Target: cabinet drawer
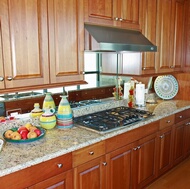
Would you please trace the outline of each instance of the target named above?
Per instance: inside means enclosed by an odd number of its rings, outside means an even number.
[[[73,152],[73,167],[75,167],[86,162],[96,158],[105,154],[105,142],[103,141],[101,142],[100,142],[96,144],[89,146]]]
[[[40,182],[51,177],[61,173],[72,168],[72,157],[71,153],[65,155],[46,161],[41,163],[27,168],[16,172],[5,176],[0,178],[1,187],[5,189],[15,188],[15,183],[18,189],[19,188],[25,188]]]
[[[186,109],[188,110],[185,110],[175,114],[175,123],[177,123],[184,120],[188,118],[190,118],[190,109]]]
[[[173,125],[175,121],[175,115],[170,115],[172,116],[168,116],[160,120],[159,130],[160,128],[160,130]]]

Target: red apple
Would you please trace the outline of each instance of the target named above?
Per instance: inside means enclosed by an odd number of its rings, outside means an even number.
[[[28,136],[29,131],[23,130],[20,132],[21,138],[22,139],[26,140],[27,138],[27,134]]]
[[[38,136],[42,135],[41,134],[41,130],[37,128],[37,129],[34,130],[34,131],[37,135]]]
[[[19,127],[17,131],[19,132],[17,133],[22,133],[20,132],[24,130],[27,131],[29,130],[24,126],[20,126],[22,127]]]

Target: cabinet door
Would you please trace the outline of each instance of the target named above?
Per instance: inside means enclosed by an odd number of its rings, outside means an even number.
[[[151,135],[149,136],[144,138],[138,141],[140,142],[136,143],[133,149],[132,156],[132,170],[133,180],[132,178],[133,187],[134,189],[141,188],[142,188],[149,183],[155,178],[156,170],[155,162],[156,152],[156,137],[155,135]]]
[[[7,88],[20,87],[37,85],[49,83],[48,52],[48,48],[47,15],[47,4],[46,0],[35,0],[37,1],[29,0],[13,0],[9,1],[5,0],[1,0],[0,3],[1,30],[1,41],[3,56],[5,87]]]
[[[107,178],[108,188],[111,189],[119,189],[124,188],[122,189],[127,189],[131,187],[131,158],[132,150],[131,145],[128,145],[124,147],[114,151],[106,155],[107,169]]]
[[[184,32],[185,14],[185,4],[184,0],[175,0],[175,21],[174,26],[175,24],[174,35],[174,41],[173,58],[173,63],[174,71],[181,71],[184,63],[184,54],[185,56],[184,49]]]
[[[158,51],[156,54],[156,60],[157,72],[169,72],[173,71],[173,58],[174,38],[174,7],[173,0],[163,0],[161,1],[157,1],[157,27],[156,44],[158,47]]]
[[[114,25],[113,5],[115,0],[84,0],[85,21],[88,22],[98,23],[110,25]]]
[[[185,45],[184,44],[185,50],[184,48],[185,56],[185,62],[183,67],[183,71],[185,72],[189,72],[190,70],[190,60],[189,62],[190,58],[190,1],[185,1],[185,26],[184,31],[185,41],[184,39]]]
[[[115,0],[114,3],[113,11],[114,13],[114,19],[118,22],[117,25],[123,27],[131,28],[135,29],[139,29],[139,0]]]
[[[0,89],[4,89],[5,88],[4,75],[4,71],[3,56],[2,44],[2,40],[1,36],[2,38],[1,27],[0,29]],[[0,22],[1,24],[1,19]]]
[[[179,163],[183,160],[184,154],[184,145],[183,147],[184,143],[184,123],[179,124],[181,123],[177,124],[174,129],[174,142],[173,157],[173,164],[175,165]]]
[[[72,171],[69,171],[65,172],[50,178],[34,185],[28,188],[29,189],[51,189],[49,188],[54,189],[73,189],[73,178]]]
[[[162,174],[168,170],[171,166],[171,162],[172,144],[172,130],[170,126],[169,128],[165,129],[164,130],[159,132],[158,137],[158,154],[157,158],[158,158],[157,162],[158,170],[158,176]]]
[[[49,38],[49,45],[50,67],[50,83],[64,83],[76,82],[83,81],[83,73],[82,75],[83,67],[83,49],[84,51],[83,42],[84,44],[83,37],[84,34],[83,23],[81,20],[83,16],[80,9],[83,9],[79,5],[79,1],[75,0],[48,0],[48,4]]]
[[[186,157],[190,155],[190,141],[189,143],[190,137],[190,120],[188,120],[185,122],[185,126],[184,133],[185,133],[184,140],[184,148],[185,152],[184,152]]]
[[[106,187],[106,166],[105,157],[103,156],[100,157],[95,159],[91,161],[74,168],[74,188],[77,189],[105,189]]]
[[[157,14],[156,16],[157,8],[157,0],[140,0],[140,6],[139,4],[140,10],[140,15],[139,19],[141,30],[142,28],[142,33],[154,44],[156,45],[156,20]],[[142,54],[142,65],[141,70],[142,74],[153,74],[156,72],[155,63],[155,52],[145,52],[143,53]]]

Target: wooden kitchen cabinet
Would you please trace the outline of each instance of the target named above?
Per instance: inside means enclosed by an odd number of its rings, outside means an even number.
[[[185,54],[185,61],[183,67],[183,71],[185,72],[189,72],[190,70],[190,1],[188,0],[186,0],[185,3],[185,27],[184,32],[185,40],[184,40],[185,42],[184,47],[185,45],[185,50],[184,48]]]
[[[132,150],[133,150],[132,155],[132,188],[136,189],[138,188],[142,188],[152,181],[156,176],[156,134],[151,134],[153,135],[148,136],[137,141]]]
[[[36,1],[30,0],[26,1],[22,0],[21,1],[13,0],[9,1],[5,0],[1,0],[0,3],[1,30],[0,32],[1,36],[0,61],[0,89],[9,89],[17,87],[23,87],[27,86],[47,84],[49,83],[48,52],[48,41],[47,18],[47,0],[40,0]]]
[[[159,176],[161,175],[170,169],[172,165],[172,159],[173,139],[172,128],[175,122],[175,116],[173,115],[169,116],[167,116],[167,117],[160,120],[160,131],[158,131],[157,136],[157,154],[158,152],[156,159],[157,157],[157,166],[156,171],[157,169],[157,174],[155,175]]]
[[[185,141],[184,148],[184,153],[185,157],[188,157],[190,154],[190,140],[189,142],[190,138],[190,119],[187,119],[185,123],[184,134],[185,132],[184,141]]]
[[[173,158],[173,164],[175,165],[179,163],[186,157],[189,152],[189,139],[188,137],[190,136],[189,133],[189,128],[187,127],[189,123],[190,113],[190,109],[188,109],[181,112],[177,113],[176,112],[175,119],[175,123],[176,123],[174,127],[174,141]]]
[[[23,90],[23,88],[36,89],[45,86],[47,87],[68,85],[72,83],[72,85],[76,84],[85,83],[84,78],[82,73],[83,69],[84,32],[83,19],[83,6],[76,0],[72,1],[66,0],[40,0],[27,0],[29,1],[21,0],[20,1],[14,0],[10,1],[2,0],[0,3],[1,31],[0,32],[1,36],[0,61],[0,89],[11,89],[15,91],[19,89]]]
[[[182,71],[182,67],[184,60],[184,52],[183,48],[184,42],[184,19],[185,13],[184,9],[185,1],[183,0],[165,0],[161,1],[157,1],[157,23],[156,44],[158,47],[158,51],[156,54],[156,65],[157,73],[165,73],[169,72]]]
[[[109,189],[122,188],[127,188],[125,189],[132,188],[136,189],[138,188],[142,188],[149,183],[155,178],[156,168],[155,164],[156,150],[156,135],[154,134],[149,136],[148,136],[139,140],[134,143],[125,146],[106,155],[107,171],[107,179],[108,187]]]
[[[106,187],[106,165],[105,156],[102,156],[95,159],[83,164],[78,166],[74,168],[74,189],[105,189]]]
[[[48,18],[49,24],[48,22],[49,28],[48,27],[49,35],[49,46],[50,68],[50,84],[57,83],[72,83],[74,86],[74,82],[83,81],[84,77],[82,73],[83,69],[83,63],[84,39],[83,32],[84,34],[83,17],[83,7],[80,1],[74,0],[73,1],[67,0],[48,0]]]
[[[157,0],[140,0],[140,6],[139,4],[140,10],[140,14],[139,19],[140,25],[142,32],[148,40],[150,40],[154,45],[158,45],[156,43],[156,28],[157,10]],[[140,62],[138,63],[141,69],[140,70],[138,74],[152,74],[156,73],[155,58],[155,56],[156,52],[145,52],[143,53],[142,54],[142,62]]]
[[[73,152],[73,157],[74,177],[74,189],[105,189],[106,187],[106,168],[107,162],[106,164],[104,153],[105,155],[105,142],[103,141],[93,145],[83,148]]]
[[[60,188],[69,189],[73,189],[73,174],[71,170],[66,172],[65,172],[50,178],[34,185],[30,187],[27,188],[30,189],[51,189],[49,188],[58,189],[62,189]]]
[[[139,0],[132,0],[134,1],[128,0],[93,0],[95,1],[88,0],[84,0],[85,22],[90,22],[99,24],[103,24],[127,28],[139,29]]]
[[[156,175],[156,131],[158,127],[158,121],[153,123],[149,124],[143,128],[143,127],[137,129],[115,137],[111,138],[106,141],[106,151],[108,152],[106,155],[106,161],[107,165],[106,169],[107,173],[107,185],[109,189],[122,188],[142,188],[154,179]],[[142,135],[142,130],[146,131]]]
[[[55,188],[66,187],[66,189],[72,189],[73,176],[72,167],[72,157],[71,153],[69,153],[64,155],[35,165],[10,174],[0,178],[1,188],[6,189],[15,188],[29,188],[33,189],[40,188],[38,189],[45,188],[51,188],[49,187]]]
[[[131,188],[132,183],[131,178],[132,177],[131,173],[132,167],[131,169],[132,153],[132,145],[130,144],[116,150],[110,153],[106,154],[107,170],[107,188],[110,189],[122,188],[126,189]]]

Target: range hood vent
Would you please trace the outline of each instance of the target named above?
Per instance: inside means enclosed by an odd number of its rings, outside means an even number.
[[[130,30],[117,28],[102,26],[87,24],[85,22],[85,28],[89,33],[96,41],[99,44],[94,48],[90,50],[94,51],[99,52],[105,51],[109,51],[116,52],[124,51],[143,52],[156,52],[158,47],[154,45],[139,31]]]

